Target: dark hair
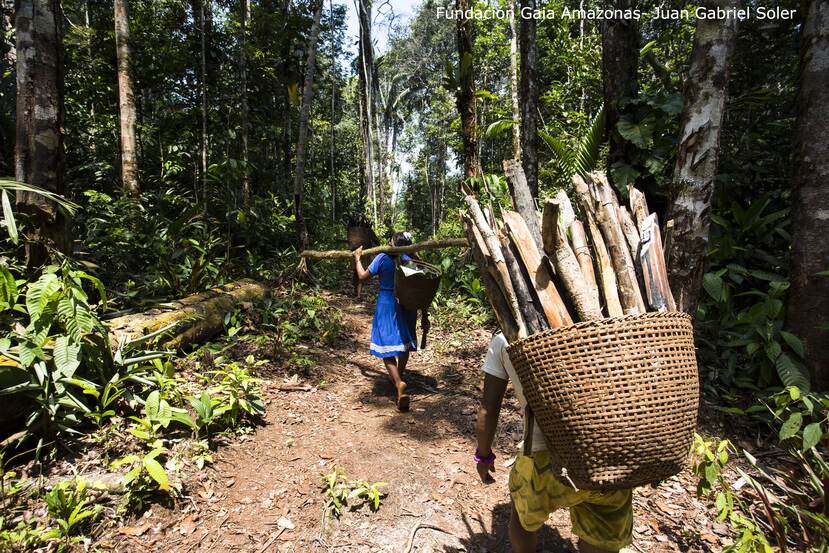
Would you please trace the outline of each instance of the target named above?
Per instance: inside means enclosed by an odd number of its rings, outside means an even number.
[[[412,245],[412,240],[410,234],[406,232],[395,232],[392,237],[391,241],[393,246],[398,247]]]

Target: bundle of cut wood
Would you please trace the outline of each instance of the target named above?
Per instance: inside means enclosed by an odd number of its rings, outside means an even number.
[[[514,211],[504,210],[497,216],[490,207],[483,209],[469,190],[464,190],[468,213],[464,218],[468,240],[498,321],[506,337],[511,341],[551,328],[565,326],[574,322],[639,314],[649,311],[672,311],[676,309],[668,283],[660,231],[656,214],[649,214],[644,194],[632,186],[628,188],[629,206],[622,205],[603,173],[593,172],[586,179],[577,175],[572,178],[575,203],[563,191],[544,203],[541,215],[537,209],[519,162],[512,160],[503,163],[513,200]]]

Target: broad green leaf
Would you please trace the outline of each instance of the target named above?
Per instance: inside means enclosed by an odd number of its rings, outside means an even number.
[[[81,347],[80,343],[73,341],[67,336],[59,336],[55,341],[53,354],[56,370],[63,376],[67,378],[72,377],[75,371],[80,365],[80,355]]]
[[[15,305],[18,295],[18,288],[13,276],[5,264],[0,263],[0,305],[4,305],[6,308],[10,308]]]
[[[2,201],[3,221],[7,229],[9,237],[14,244],[18,244],[19,240],[18,232],[16,222],[7,190],[3,190],[0,194],[2,197]]]
[[[775,368],[782,383],[787,386],[794,386],[799,387],[802,393],[810,392],[810,380],[809,375],[805,367],[800,363],[784,352],[779,355],[775,362]]]
[[[621,136],[641,149],[647,149],[652,145],[653,139],[653,128],[650,121],[646,119],[637,123],[633,122],[628,119],[623,117],[618,122],[616,127]]]
[[[823,433],[819,422],[815,422],[805,426],[803,433],[803,438],[802,451],[805,452],[818,444],[823,436]]]
[[[780,442],[795,436],[802,426],[802,415],[796,411],[783,424],[779,432],[779,436]]]
[[[722,278],[715,274],[715,273],[704,273],[703,284],[704,288],[711,298],[718,302],[723,300],[724,288]]]
[[[143,463],[148,473],[158,484],[160,489],[165,491],[170,489],[170,487],[167,473],[159,462],[153,458],[148,456],[144,458]]]
[[[145,414],[147,418],[152,420],[157,418],[159,411],[160,395],[158,390],[153,390],[147,397],[145,401]]]
[[[498,136],[509,130],[515,125],[515,122],[511,120],[499,120],[490,124],[487,128],[484,134],[484,138],[490,138]]]
[[[59,291],[61,285],[58,277],[53,273],[48,273],[42,275],[38,280],[29,285],[26,296],[26,307],[30,317],[34,320],[40,317],[43,313],[55,294]]]
[[[802,341],[795,335],[789,332],[785,331],[780,331],[781,336],[790,348],[802,358],[804,355],[804,346]]]

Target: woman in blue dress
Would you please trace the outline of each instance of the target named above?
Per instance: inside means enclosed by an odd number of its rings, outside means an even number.
[[[381,253],[375,257],[367,269],[363,268],[361,260],[362,246],[353,252],[357,276],[361,282],[375,275],[379,278],[379,290],[372,325],[370,354],[382,358],[386,369],[397,391],[397,406],[400,411],[408,411],[410,398],[406,391],[406,385],[401,376],[408,362],[409,352],[416,350],[415,325],[416,314],[408,311],[398,304],[395,294],[395,255]],[[399,232],[392,235],[391,246],[403,246],[412,244],[411,234]],[[404,262],[410,258],[404,254],[400,257]]]

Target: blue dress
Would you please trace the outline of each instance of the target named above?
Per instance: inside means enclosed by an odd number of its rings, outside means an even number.
[[[379,277],[379,291],[372,325],[370,353],[375,356],[382,358],[396,356],[406,352],[416,350],[416,341],[414,335],[414,326],[416,313],[412,313],[400,306],[397,301],[394,290],[395,282],[395,259],[381,252],[367,268],[370,273]],[[402,259],[407,260],[408,256],[404,255]]]

